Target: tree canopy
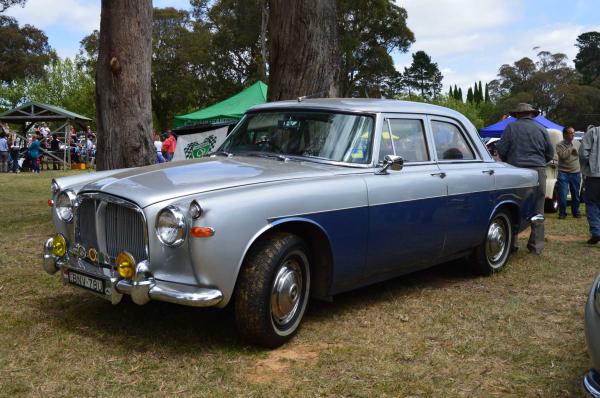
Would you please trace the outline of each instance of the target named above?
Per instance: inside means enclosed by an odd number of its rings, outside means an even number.
[[[583,84],[590,84],[595,81],[600,77],[600,32],[587,32],[578,36],[577,41],[575,45],[580,49],[574,61],[577,71],[581,74]]]
[[[423,51],[418,51],[411,56],[413,60],[411,65],[405,68],[403,76],[403,80],[410,93],[413,88],[423,99],[434,99],[441,93],[443,76],[439,70],[437,63],[432,62],[431,58]]]
[[[407,27],[407,13],[405,9],[388,0],[338,0],[338,23],[340,35],[341,68],[340,79],[340,95],[345,97],[356,96],[379,97],[383,95],[391,97],[399,93],[398,82],[401,76],[396,70],[390,53],[393,51],[406,52],[415,39],[413,32]]]
[[[44,66],[49,64],[56,56],[49,46],[47,36],[40,30],[30,25],[25,25],[20,27],[15,19],[11,17],[0,15],[0,61],[0,82],[9,82],[29,76],[41,76],[44,72]]]

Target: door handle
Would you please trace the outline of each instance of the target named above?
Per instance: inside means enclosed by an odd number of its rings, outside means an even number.
[[[431,173],[431,176],[437,176],[443,179],[444,178],[446,177],[446,173],[444,172],[439,172],[437,173]]]
[[[482,173],[487,174],[491,176],[491,175],[495,174],[495,171],[492,169],[488,169],[490,170],[483,170]]]

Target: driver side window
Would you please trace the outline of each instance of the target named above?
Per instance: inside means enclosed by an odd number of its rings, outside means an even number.
[[[402,156],[405,162],[423,162],[429,160],[429,154],[427,148],[423,123],[421,120],[406,119],[385,119],[384,121],[380,144],[379,157],[380,162],[387,155],[393,155]]]

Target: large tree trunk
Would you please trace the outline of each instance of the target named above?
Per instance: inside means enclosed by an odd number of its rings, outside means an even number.
[[[148,165],[155,163],[156,155],[151,139],[152,118],[151,95],[152,16],[152,0],[102,0],[99,48],[96,76],[96,100],[98,137],[97,159],[98,170]]]
[[[269,84],[268,97],[269,101],[292,99],[302,96],[327,97],[336,97],[338,93],[338,78],[340,67],[339,47],[337,27],[336,0],[270,0],[269,33],[269,69]]]

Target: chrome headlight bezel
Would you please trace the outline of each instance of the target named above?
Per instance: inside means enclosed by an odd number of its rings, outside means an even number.
[[[57,195],[54,205],[55,210],[57,215],[60,220],[67,223],[72,223],[74,216],[74,211],[76,196],[74,192],[70,190],[65,190]]]
[[[51,191],[53,195],[55,195],[60,191],[60,187],[54,178],[51,183]]]
[[[172,205],[171,205],[164,208],[158,213],[155,224],[155,232],[160,242],[167,246],[174,247],[182,245],[186,238],[187,234],[187,222],[184,213],[178,208]]]

